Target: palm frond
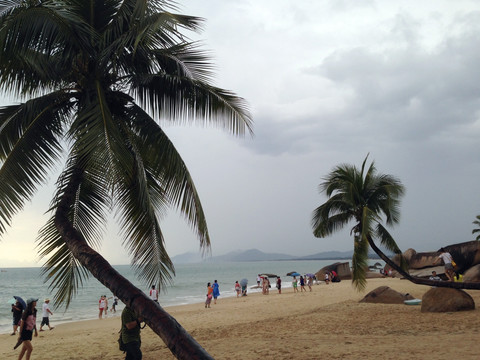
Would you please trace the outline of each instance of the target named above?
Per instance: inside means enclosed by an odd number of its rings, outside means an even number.
[[[167,202],[180,210],[190,225],[195,229],[202,248],[210,246],[210,241],[205,216],[201,204],[200,199],[190,174],[182,158],[168,137],[158,125],[139,107],[133,106],[128,116],[135,122],[131,125],[138,131],[139,138],[143,144],[141,155],[143,160],[143,164],[149,176],[148,179],[152,179],[149,183],[151,194],[157,203],[161,200]]]
[[[12,216],[22,208],[25,201],[29,200],[35,192],[38,185],[44,183],[49,172],[60,157],[61,147],[58,140],[62,133],[61,122],[68,111],[68,107],[59,112],[55,105],[60,101],[57,93],[31,100],[24,104],[17,105],[0,108],[0,157],[2,164],[0,171],[0,217],[4,221],[0,221],[0,234],[4,232],[5,228]]]

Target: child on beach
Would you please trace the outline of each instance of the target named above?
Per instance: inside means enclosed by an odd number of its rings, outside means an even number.
[[[210,282],[208,282],[207,287],[207,292],[205,304],[205,308],[210,308],[211,301],[213,296],[213,289]]]

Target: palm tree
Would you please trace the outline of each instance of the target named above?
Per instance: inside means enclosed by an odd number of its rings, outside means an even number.
[[[480,284],[474,283],[448,282],[442,282],[413,277],[406,271],[407,265],[397,244],[383,223],[389,226],[393,226],[399,222],[399,211],[400,199],[405,191],[404,187],[396,177],[390,175],[378,174],[373,161],[366,169],[367,155],[360,169],[352,165],[344,164],[336,166],[327,176],[319,186],[320,192],[327,194],[328,200],[313,211],[312,224],[314,236],[321,238],[328,236],[343,228],[352,221],[354,222],[351,232],[354,238],[354,252],[352,260],[352,281],[358,290],[364,290],[366,283],[366,274],[369,246],[389,265],[410,281],[420,284],[443,287],[473,289],[480,289]],[[381,245],[388,250],[397,254],[399,264],[393,261],[377,247],[375,240],[379,240]]]
[[[478,233],[477,237],[476,238],[477,241],[480,240],[480,215],[477,215],[475,221],[473,221],[473,224],[477,226],[477,228],[472,230],[472,234]]]
[[[146,283],[164,285],[172,279],[174,268],[165,248],[161,225],[162,216],[168,208],[178,208],[199,238],[201,249],[208,250],[210,241],[206,220],[196,188],[183,160],[161,127],[161,123],[183,123],[187,121],[218,125],[239,136],[252,131],[252,121],[244,100],[231,92],[211,85],[212,75],[210,61],[205,52],[183,35],[181,31],[199,31],[203,20],[196,17],[174,14],[175,6],[164,0],[0,0],[0,85],[3,92],[18,97],[21,103],[0,108],[0,236],[4,233],[12,218],[46,181],[56,165],[63,165],[49,210],[52,215],[40,232],[37,245],[41,258],[45,259],[44,272],[51,286],[57,289],[55,300],[68,306],[83,280],[91,274],[134,310],[163,340],[178,359],[210,359],[210,355],[166,312],[116,271],[97,251],[109,214],[113,213],[122,230],[123,242],[130,254],[137,273]]]

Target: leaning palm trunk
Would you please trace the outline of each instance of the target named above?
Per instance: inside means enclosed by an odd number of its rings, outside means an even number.
[[[369,244],[376,254],[380,256],[385,262],[408,280],[416,284],[426,285],[431,286],[451,288],[462,289],[471,289],[480,290],[480,283],[466,282],[437,281],[421,278],[413,277],[406,271],[399,266],[381,251],[376,245],[371,237],[368,237]]]
[[[76,259],[98,280],[127,305],[139,316],[143,317],[146,323],[164,342],[177,359],[213,359],[187,331],[171,316],[160,306],[148,298],[144,293],[116,271],[103,257],[89,246],[82,234],[75,229],[68,217],[69,210],[75,199],[76,191],[81,183],[83,177],[79,174],[72,177],[71,182],[64,192],[55,214],[55,224],[61,236]]]

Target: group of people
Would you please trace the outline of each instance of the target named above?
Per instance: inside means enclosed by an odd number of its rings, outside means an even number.
[[[244,283],[240,284],[237,280],[234,285],[234,288],[236,292],[237,296],[238,297],[243,296],[247,296],[247,283]]]
[[[340,279],[338,275],[335,270],[330,270],[332,271],[326,271],[324,277],[325,282],[327,285],[331,282],[340,282]]]
[[[212,285],[209,281],[207,284],[207,291],[205,304],[205,308],[210,308],[210,305],[213,297],[214,303],[215,304],[217,303],[217,299],[220,295],[218,280],[214,280],[214,282]]]
[[[36,324],[37,312],[36,306],[39,298],[29,298],[26,303],[16,297],[16,302],[12,304],[13,326],[13,331],[11,335],[16,335],[18,330],[18,337],[17,342],[13,349],[17,349],[21,344],[22,346],[18,359],[21,360],[25,356],[27,360],[29,359],[33,350],[32,340],[33,336],[37,337],[38,335]],[[55,327],[50,326],[49,316],[54,314],[50,309],[49,302],[50,304],[50,299],[46,298],[42,307],[42,320],[39,331],[44,331],[42,327],[46,326],[52,331]]]
[[[102,320],[103,316],[107,317],[109,306],[109,299],[113,299],[112,307],[110,308],[110,312],[116,313],[116,307],[118,304],[118,298],[115,296],[106,298],[108,297],[105,295],[101,295],[101,296],[98,303],[99,303],[99,313],[98,318]]]
[[[292,283],[292,285],[294,293],[301,291],[299,292],[307,291],[305,287],[306,284],[310,290],[308,291],[312,291],[312,287],[314,278],[311,276],[302,276],[301,274],[298,280],[296,276],[293,276]],[[300,287],[300,290],[297,288]]]

